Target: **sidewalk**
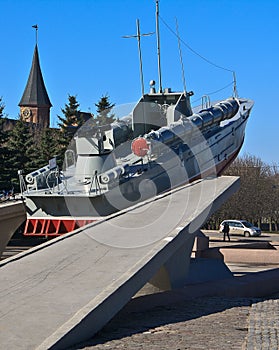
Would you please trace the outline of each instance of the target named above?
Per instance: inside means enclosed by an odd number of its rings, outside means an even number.
[[[265,300],[261,302],[253,303],[250,309],[248,328],[248,333],[244,348],[244,349],[249,350],[258,350],[263,349],[274,350],[279,349],[279,293],[274,298]]]
[[[279,345],[278,324],[279,303],[278,299],[235,298],[209,297],[194,298],[166,306],[161,306],[142,312],[140,311],[126,314],[124,310],[99,332],[97,336],[73,349],[101,350],[105,349],[112,350],[126,349],[131,350],[143,350],[147,349],[156,350],[180,350],[184,349],[195,350],[203,350],[207,349],[214,350],[277,350]]]
[[[103,350],[104,348],[110,350],[126,349],[131,350],[143,350],[147,349],[156,350],[180,350],[184,349],[193,350],[202,350],[206,349],[215,350],[279,350],[279,265],[261,265],[242,263],[228,263],[227,265],[233,274],[233,278],[198,283],[179,290],[147,295],[134,299],[117,315],[92,339],[71,349]]]

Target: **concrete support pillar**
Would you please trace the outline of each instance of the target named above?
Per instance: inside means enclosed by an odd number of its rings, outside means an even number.
[[[3,203],[0,207],[0,258],[7,244],[15,232],[18,227],[23,223],[26,218],[26,212],[25,207],[23,202],[13,202],[5,204]]]
[[[209,247],[209,237],[205,236],[204,233],[199,230],[196,235],[194,242],[192,253],[192,256],[196,258],[201,257],[203,251],[207,250]]]
[[[170,290],[183,287],[187,278],[189,270],[190,264],[190,258],[193,246],[196,233],[192,234],[189,234],[189,236],[185,243],[172,255],[158,271],[156,274],[149,282],[150,283],[161,290]]]

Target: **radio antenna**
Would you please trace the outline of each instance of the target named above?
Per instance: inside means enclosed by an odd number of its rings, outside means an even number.
[[[142,34],[140,32],[140,24],[139,19],[136,20],[137,34],[135,35],[131,35],[123,36],[123,38],[137,38],[138,44],[138,49],[140,68],[140,77],[141,81],[142,97],[144,94],[144,83],[143,72],[142,63],[141,44],[141,37],[144,36],[149,36],[153,34],[154,34],[154,32]]]
[[[182,54],[180,42],[180,37],[178,27],[178,22],[176,17],[176,30],[178,42],[179,53],[181,66],[182,74],[182,80],[184,89],[184,93],[186,93],[186,83],[185,79],[184,68]]]

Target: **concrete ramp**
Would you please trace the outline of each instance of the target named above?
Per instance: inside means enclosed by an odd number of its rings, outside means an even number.
[[[100,329],[151,279],[154,284],[166,289],[181,287],[186,280],[195,233],[197,232],[208,216],[220,206],[238,187],[238,179],[234,177],[221,177],[199,181],[172,191],[153,200],[147,201],[131,209],[113,216],[96,224],[90,224],[85,229],[76,231],[42,245],[15,257],[4,260],[0,265],[0,343],[2,349],[64,349],[91,337]]]

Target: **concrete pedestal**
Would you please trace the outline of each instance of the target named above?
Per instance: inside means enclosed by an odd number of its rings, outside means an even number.
[[[16,202],[7,202],[0,205],[0,258],[7,244],[15,232],[18,227],[23,223],[26,218],[26,212],[25,207],[22,201]]]
[[[221,177],[202,180],[177,189],[113,216],[104,221],[92,224],[30,250],[0,263],[0,329],[6,330],[0,333],[0,344],[3,349],[65,349],[91,337],[107,323],[148,281],[153,280],[165,289],[182,287],[186,281],[195,234],[207,219],[238,187],[238,177]]]

